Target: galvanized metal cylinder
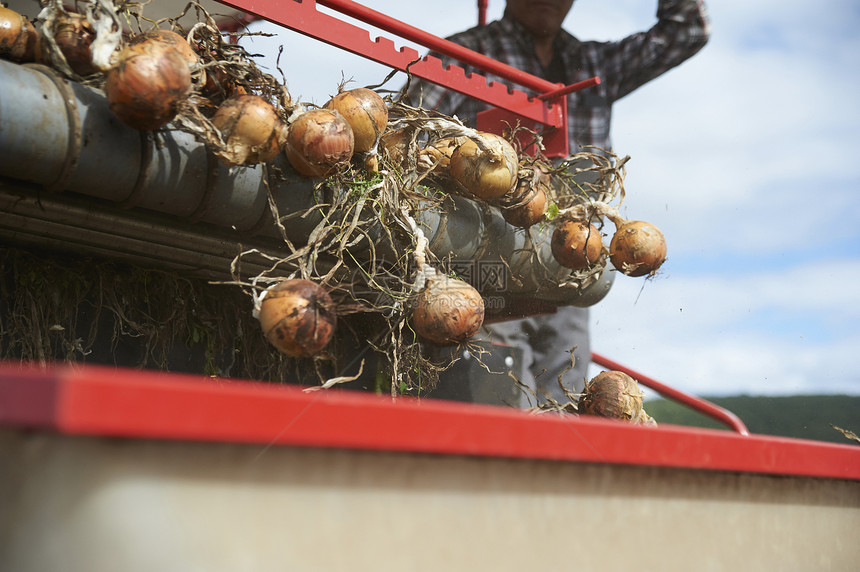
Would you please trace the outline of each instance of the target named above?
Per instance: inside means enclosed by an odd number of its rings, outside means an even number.
[[[200,222],[237,230],[242,235],[278,238],[280,231],[273,222],[269,206],[269,192],[281,216],[305,211],[317,203],[316,181],[296,175],[282,154],[270,164],[287,178],[266,180],[265,166],[227,167],[221,163],[191,134],[177,130],[143,133],[121,124],[110,110],[103,93],[63,79],[46,67],[0,61],[0,176],[36,184],[55,191],[69,191],[109,201],[125,209],[138,208],[173,216],[192,223]],[[570,274],[555,262],[549,248],[550,226],[537,224],[527,231],[507,224],[499,211],[464,198],[451,196],[441,210],[426,209],[417,214],[417,221],[430,241],[430,248],[439,259],[470,266],[471,282],[485,294],[527,295],[565,305],[593,305],[606,295],[616,272],[607,269],[596,284],[584,291],[556,286]],[[288,239],[302,244],[323,218],[319,211],[304,217],[295,216],[282,226]],[[370,226],[370,237],[382,236],[382,228]],[[370,249],[358,247],[354,252],[366,256]]]

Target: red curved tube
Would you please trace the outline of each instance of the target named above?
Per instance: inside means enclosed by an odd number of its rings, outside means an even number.
[[[729,427],[741,435],[748,436],[749,432],[746,426],[737,415],[706,400],[688,394],[663,384],[653,379],[626,367],[597,353],[592,353],[592,361],[601,366],[630,375],[640,383],[654,390],[663,396],[671,400],[684,405],[709,417]]]

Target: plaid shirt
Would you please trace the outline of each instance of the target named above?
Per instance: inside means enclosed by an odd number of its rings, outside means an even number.
[[[597,76],[601,79],[600,85],[567,95],[569,139],[572,154],[580,147],[590,145],[611,150],[610,128],[612,104],[637,88],[681,63],[699,51],[706,43],[711,30],[704,0],[660,0],[657,12],[658,22],[647,32],[637,33],[617,42],[580,41],[562,29],[555,40],[554,50],[562,77],[550,77],[550,70],[545,69],[536,57],[532,38],[522,25],[507,14],[500,20],[453,35],[449,40],[534,75],[560,83],[569,84]],[[455,115],[469,125],[475,126],[476,114],[489,106],[485,103],[427,82],[414,82],[409,91],[411,102],[427,109],[434,109],[451,116]],[[509,81],[434,53],[446,64],[455,63],[464,67],[467,73],[484,74],[491,80],[510,85]],[[532,91],[516,86],[533,96]]]

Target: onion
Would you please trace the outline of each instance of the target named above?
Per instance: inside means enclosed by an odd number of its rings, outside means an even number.
[[[609,246],[610,259],[613,265],[624,274],[634,277],[646,275],[654,275],[666,259],[667,253],[667,246],[663,233],[655,226],[645,221],[624,221],[615,223],[617,227]]]
[[[467,283],[461,280],[444,276],[438,276],[428,279],[427,286],[419,293],[412,317],[415,330],[422,338],[441,345],[463,343],[476,333],[483,324],[484,312],[484,303],[478,291]]]
[[[123,123],[137,129],[144,130],[158,129],[172,120],[178,112],[178,106],[187,98],[191,85],[191,74],[186,60],[178,49],[159,37],[150,37],[124,48],[119,55],[118,64],[108,72],[105,89],[110,108]]]
[[[28,18],[15,11],[0,5],[0,56],[18,62],[31,62],[40,60],[41,56],[40,36]]]
[[[354,151],[354,136],[348,123],[338,111],[323,109],[313,109],[302,114],[290,124],[284,150],[291,165],[300,173],[307,176],[324,177],[334,172],[337,168],[348,164]]]
[[[360,88],[341,92],[326,103],[324,108],[338,111],[349,124],[352,129],[354,137],[354,152],[364,153],[372,151],[375,147],[388,122],[388,109],[382,97],[373,90],[365,88]]]
[[[137,41],[158,41],[163,43],[180,54],[190,67],[199,63],[199,56],[183,36],[171,30],[156,30],[145,35]]]
[[[448,169],[450,165],[450,160],[453,153],[467,138],[463,137],[445,137],[427,145],[420,151],[419,155],[423,155],[429,158],[435,166],[434,171],[440,172]]]
[[[381,135],[379,144],[383,158],[392,164],[399,166],[403,166],[408,157],[409,141],[408,136],[410,131],[405,128],[400,128],[395,130],[388,130]]]
[[[499,199],[512,190],[517,183],[518,161],[516,152],[508,141],[502,137],[494,134],[479,132],[484,149],[469,137],[453,151],[450,161],[450,173],[468,192],[480,199],[489,200]]]
[[[236,85],[232,77],[222,68],[216,66],[205,70],[205,80],[200,88],[200,92],[202,96],[208,99],[211,104],[215,105],[219,105],[228,97],[248,93],[243,89]]]
[[[516,190],[516,194],[510,199],[510,204],[502,209],[503,218],[510,224],[523,228],[527,228],[544,219],[547,203],[546,183],[539,179],[533,183],[527,180],[522,180]]]
[[[86,16],[78,13],[66,13],[60,12],[55,22],[53,32],[55,42],[72,70],[77,74],[83,76],[90,75],[99,71],[93,63],[93,58],[91,46],[96,37],[96,33]]]
[[[336,317],[332,300],[326,290],[312,281],[301,279],[294,279],[281,282],[268,289],[261,303],[259,314],[259,320],[264,334],[270,343],[281,352],[292,357],[308,357],[318,354],[330,341],[336,326]]]
[[[602,253],[602,238],[597,228],[593,225],[583,221],[567,219],[559,222],[551,238],[551,251],[556,261],[562,266],[576,270],[585,269],[598,262]]]
[[[212,122],[221,133],[226,147],[215,152],[216,156],[229,166],[248,165],[267,162],[275,158],[279,153],[284,129],[284,125],[274,107],[262,97],[249,94],[231,98],[220,105],[212,118]]]
[[[643,394],[635,380],[627,374],[617,371],[603,371],[586,384],[584,393],[578,404],[578,408],[581,413],[637,422],[646,422],[649,418],[641,416],[643,403]]]

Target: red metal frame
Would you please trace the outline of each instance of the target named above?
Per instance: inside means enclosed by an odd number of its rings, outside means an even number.
[[[592,353],[591,358],[593,363],[615,371],[620,371],[629,375],[643,385],[656,391],[666,398],[684,405],[717,421],[729,427],[741,435],[749,435],[749,431],[741,419],[731,412],[708,401],[688,394],[659,382],[654,379],[633,370],[600,354]]]
[[[52,430],[69,435],[246,443],[268,446],[300,446],[655,466],[860,480],[860,447],[756,435],[745,437],[725,431],[662,426],[638,426],[618,421],[559,414],[532,415],[516,409],[407,398],[393,400],[365,393],[334,390],[307,392],[292,386],[93,366],[24,367],[16,364],[0,364],[0,427]]]
[[[407,71],[417,77],[478,99],[510,114],[500,117],[513,124],[516,118],[529,120],[528,127],[549,126],[553,134],[544,140],[548,156],[565,156],[568,150],[565,94],[599,84],[599,77],[567,86],[547,81],[409,25],[350,0],[285,0],[278,2],[262,0],[218,0],[224,4],[398,70]],[[462,67],[444,66],[439,58],[424,56],[409,47],[397,49],[392,41],[382,37],[372,41],[368,31],[317,10],[317,4],[398,36],[539,93],[540,97],[530,97],[524,92],[493,81],[479,74],[466,74]],[[492,124],[485,118],[478,127],[498,132],[504,126],[494,115]]]

